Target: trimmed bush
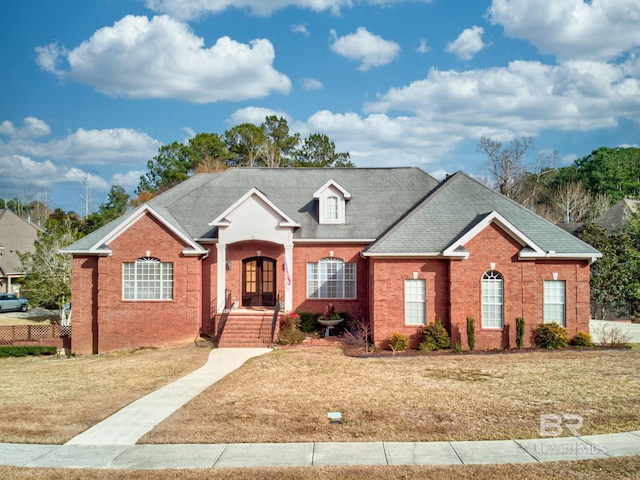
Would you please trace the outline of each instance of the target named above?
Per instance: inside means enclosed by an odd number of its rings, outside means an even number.
[[[52,355],[57,355],[57,347],[37,346],[2,346],[0,349],[0,357],[22,357],[29,356]]]
[[[434,350],[438,350],[450,348],[451,344],[450,338],[448,333],[440,320],[436,320],[423,328],[423,339],[419,346],[419,350],[422,352],[426,352]]]
[[[394,354],[397,352],[401,352],[407,349],[409,344],[407,336],[397,332],[390,337],[389,342],[390,347]]]
[[[291,345],[300,343],[306,339],[306,334],[299,329],[300,319],[297,314],[291,314],[284,319],[281,325],[277,340],[277,344],[282,345]]]
[[[572,339],[570,343],[572,346],[581,347],[592,347],[593,343],[590,334],[587,332],[577,332],[575,336]]]
[[[475,348],[475,319],[472,317],[468,317],[466,318],[467,326],[467,342],[469,347],[472,352]]]
[[[525,321],[523,317],[517,317],[516,320],[516,344],[518,349],[521,349],[523,345],[524,341],[525,329]]]
[[[533,329],[536,346],[549,349],[553,349],[562,348],[568,346],[569,338],[565,328],[554,322],[552,323],[545,323],[537,326]]]
[[[318,330],[320,330],[321,326],[317,321],[317,315],[311,312],[304,311],[302,312],[298,312],[300,319],[300,330],[303,332],[312,332]]]

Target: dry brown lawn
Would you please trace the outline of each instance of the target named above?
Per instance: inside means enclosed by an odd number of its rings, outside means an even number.
[[[412,479],[448,480],[452,478],[467,480],[517,479],[526,480],[550,480],[560,478],[567,480],[586,480],[637,479],[640,468],[640,456],[602,460],[589,460],[573,462],[558,462],[538,464],[514,465],[417,466],[332,467],[220,469],[196,470],[101,470],[22,468],[0,466],[0,478],[10,478],[14,480],[43,480],[47,479],[72,480],[127,480],[131,479],[146,480],[194,480],[204,478],[215,480],[253,480],[257,478],[265,480],[331,480],[335,479],[366,480],[373,478],[380,480]]]
[[[539,438],[539,416],[544,413],[579,414],[585,418],[580,434],[608,433],[640,429],[640,351],[546,351],[510,354],[429,356],[396,358],[353,358],[344,356],[339,348],[309,347],[295,350],[279,350],[253,360],[212,386],[141,439],[141,443],[298,442],[307,441],[429,441]],[[327,413],[332,411],[343,412],[344,425],[328,425]]]
[[[66,358],[44,357],[10,358],[0,359],[0,442],[23,443],[63,443],[140,397],[196,369],[205,363],[211,349],[197,348],[192,344],[187,346],[154,350],[148,349],[99,355]]]

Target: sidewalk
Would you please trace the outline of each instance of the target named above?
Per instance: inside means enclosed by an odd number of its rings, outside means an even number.
[[[343,443],[334,442],[314,443],[238,444],[140,445],[61,445],[0,444],[0,464],[12,466],[105,469],[168,469],[197,468],[262,467],[349,465],[445,465],[526,463],[607,458],[640,454],[640,431],[624,433],[578,437],[561,437],[521,440],[458,442],[365,442]]]
[[[408,465],[529,463],[568,460],[597,459],[640,454],[640,431],[613,434],[576,437],[550,437],[522,440],[435,442],[337,442],[217,444],[136,445],[137,441],[155,426],[205,389],[252,358],[270,351],[269,349],[216,349],[211,352],[207,364],[190,374],[132,403],[108,418],[62,445],[16,444],[0,443],[0,465],[35,467],[107,469],[147,469],[351,465]]]

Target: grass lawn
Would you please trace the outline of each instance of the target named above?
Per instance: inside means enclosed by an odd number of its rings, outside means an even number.
[[[144,349],[100,355],[65,358],[44,357],[7,358],[0,360],[0,442],[19,443],[41,443],[60,444],[65,442],[140,397],[194,370],[206,362],[210,349],[190,346],[161,349]]]
[[[538,437],[539,413],[576,413],[584,416],[582,435],[640,429],[640,351],[566,351],[464,356],[458,355],[359,359],[346,357],[335,347],[311,347],[295,350],[281,350],[253,359],[200,395],[142,439],[147,443],[182,443],[374,440],[464,440]],[[155,350],[149,349],[66,359],[42,358],[12,358],[0,360],[0,442],[62,443],[137,398],[201,366],[210,350],[191,346]],[[583,479],[636,478],[640,467],[640,457],[520,465],[406,466],[282,468],[206,470],[206,477],[214,480],[263,478],[268,479],[444,479],[453,478],[485,480],[499,478],[546,479]],[[133,471],[0,467],[0,478],[25,479],[125,479],[159,480],[203,478],[203,470]],[[338,410],[346,417],[344,425],[328,426],[326,412]]]
[[[581,414],[585,420],[580,435],[640,430],[640,351],[620,350],[577,351],[573,350],[483,355],[458,355],[360,359],[343,356],[341,349],[328,347],[308,347],[294,350],[279,350],[252,360],[205,391],[142,438],[140,443],[299,442],[306,441],[430,441],[539,438],[540,413]],[[330,410],[342,412],[345,421],[343,425],[328,425],[327,414]]]

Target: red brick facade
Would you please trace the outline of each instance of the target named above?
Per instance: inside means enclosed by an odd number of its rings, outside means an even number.
[[[453,344],[459,343],[463,349],[468,349],[467,340],[466,317],[474,317],[476,327],[476,349],[514,348],[516,344],[516,317],[524,317],[526,326],[525,345],[532,345],[532,327],[543,322],[544,292],[544,281],[556,278],[565,282],[566,296],[565,300],[566,326],[569,337],[580,331],[589,331],[590,308],[589,301],[589,266],[586,260],[567,261],[537,260],[519,260],[518,255],[522,246],[495,224],[491,224],[464,246],[469,252],[469,258],[458,260],[433,260],[371,259],[371,310],[376,344],[385,347],[388,339],[395,331],[409,336],[414,346],[419,342],[421,327],[409,326],[404,323],[404,280],[414,278],[425,279],[427,288],[426,305],[428,323],[438,318],[447,327]],[[503,276],[504,294],[504,329],[482,328],[482,276],[493,268]]]
[[[452,342],[467,348],[466,317],[474,317],[476,322],[476,349],[491,349],[515,346],[515,318],[523,316],[527,325],[526,344],[531,344],[531,328],[543,321],[543,281],[554,279],[566,281],[566,326],[570,337],[579,331],[588,331],[589,311],[589,266],[587,260],[521,260],[518,256],[522,246],[498,226],[492,223],[465,245],[470,255],[465,259],[425,258],[380,258],[362,256],[365,244],[298,243],[293,247],[292,284],[292,306],[295,311],[322,312],[328,300],[307,299],[307,264],[330,256],[357,265],[357,299],[332,300],[337,311],[348,311],[352,316],[370,320],[375,343],[384,347],[394,331],[410,336],[414,347],[419,343],[421,327],[405,324],[404,280],[416,278],[426,281],[426,321],[441,320],[452,336]],[[217,298],[217,258],[215,245],[210,245],[209,256],[184,256],[185,244],[151,215],[146,214],[110,243],[111,256],[73,255],[73,351],[80,354],[99,353],[112,350],[192,341],[200,331],[210,331],[213,327]],[[156,257],[162,262],[172,262],[174,267],[173,301],[145,301],[123,300],[123,264],[143,257]],[[242,293],[242,260],[256,255],[276,260],[276,292],[284,292],[284,246],[264,241],[245,241],[226,245],[225,287],[234,301],[240,301]],[[504,329],[482,329],[482,307],[481,290],[483,273],[493,269],[501,273],[504,280]]]

